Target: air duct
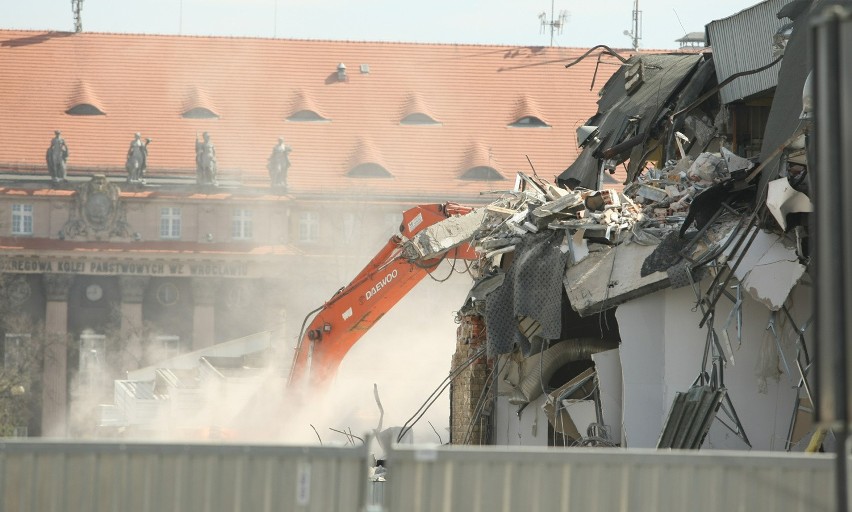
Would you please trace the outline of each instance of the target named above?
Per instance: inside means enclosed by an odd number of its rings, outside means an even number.
[[[514,405],[524,405],[537,399],[543,392],[541,383],[547,383],[556,371],[565,364],[571,362],[590,359],[592,354],[611,349],[617,348],[617,342],[601,340],[594,338],[582,338],[561,341],[541,354],[541,361],[532,367],[529,373],[523,378],[513,392],[508,402]]]

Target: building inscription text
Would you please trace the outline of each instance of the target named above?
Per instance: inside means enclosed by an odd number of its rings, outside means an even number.
[[[244,262],[153,262],[103,261],[79,259],[2,258],[0,262],[0,271],[4,272],[25,273],[66,273],[100,275],[140,275],[163,276],[189,276],[244,277],[249,276],[249,265]]]

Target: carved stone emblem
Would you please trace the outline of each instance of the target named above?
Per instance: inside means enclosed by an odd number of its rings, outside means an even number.
[[[99,239],[118,237],[128,237],[130,232],[126,219],[126,213],[123,206],[119,201],[119,187],[109,182],[104,175],[94,175],[90,181],[78,188],[76,198],[75,207],[71,210],[68,221],[63,228],[60,235],[65,238]]]
[[[2,287],[5,288],[5,293],[11,304],[16,306],[22,304],[28,300],[31,294],[31,289],[26,279],[22,276],[15,276],[4,280],[4,282]]]

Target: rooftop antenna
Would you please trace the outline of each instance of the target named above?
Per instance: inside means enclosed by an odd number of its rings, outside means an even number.
[[[676,9],[673,8],[673,11],[680,26],[683,31],[685,37],[688,35],[686,30],[682,23],[676,10]]]
[[[273,27],[273,38],[277,38],[277,29],[278,7],[278,0],[275,0],[274,3]]]
[[[72,10],[74,17],[74,23],[75,33],[79,33],[82,32],[82,18],[81,16],[83,0],[71,0],[72,4]]]
[[[634,51],[638,50],[640,41],[642,37],[641,33],[642,25],[641,21],[642,15],[642,11],[639,10],[638,0],[634,0],[634,7],[632,13],[632,26],[631,31],[624,30],[623,34],[631,38],[632,42],[632,47]]]
[[[541,33],[545,33],[546,27],[549,27],[550,33],[550,46],[553,46],[554,33],[560,35],[562,34],[563,27],[569,18],[570,14],[566,10],[561,10],[558,18],[555,17],[555,0],[551,0],[551,16],[548,22],[546,12],[542,11],[539,15],[541,26]]]

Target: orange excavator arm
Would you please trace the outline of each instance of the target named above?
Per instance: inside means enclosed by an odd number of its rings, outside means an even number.
[[[481,222],[483,211],[451,203],[419,205],[404,212],[400,234],[392,236],[387,243],[353,280],[316,311],[316,315],[302,330],[290,374],[290,384],[303,383],[322,386],[331,380],[345,355],[367,331],[445,258],[476,260],[476,254],[469,242]]]

